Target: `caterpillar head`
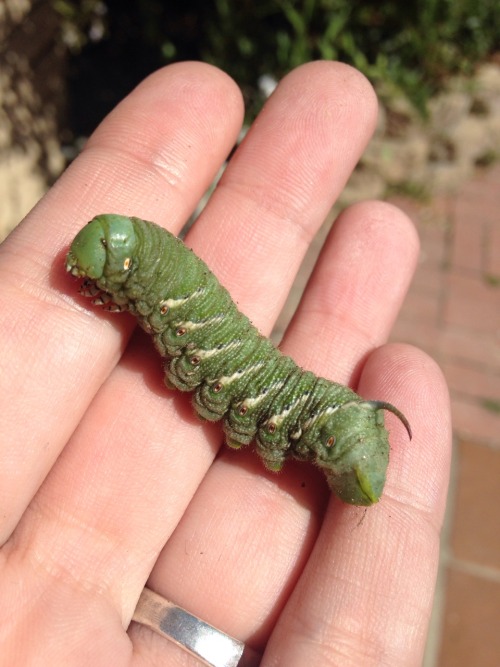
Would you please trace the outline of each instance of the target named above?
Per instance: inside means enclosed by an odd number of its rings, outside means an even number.
[[[411,430],[408,422],[402,413],[389,403],[378,401],[366,401],[355,399],[338,406],[329,407],[311,418],[313,423],[309,425],[303,436],[305,442],[315,453],[314,462],[325,472],[330,489],[345,502],[350,504],[367,506],[378,502],[382,494],[389,460],[389,449],[388,434],[384,426],[383,409],[393,413],[403,422],[411,440]]]
[[[129,271],[137,240],[132,221],[128,217],[112,214],[104,214],[95,217],[77,234],[69,250],[66,261],[66,270],[76,277],[85,277],[97,282],[103,290],[109,283],[121,283],[125,281]]]

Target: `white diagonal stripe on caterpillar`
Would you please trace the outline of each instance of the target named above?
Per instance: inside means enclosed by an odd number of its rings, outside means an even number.
[[[225,316],[223,313],[217,315],[207,319],[198,321],[189,321],[176,322],[175,325],[177,329],[184,329],[187,331],[195,331],[210,325],[214,325],[224,320]]]
[[[250,408],[254,407],[267,398],[270,389],[274,389],[278,390],[282,388],[286,384],[286,380],[281,380],[265,388],[265,390],[255,397],[249,397],[240,402],[238,405],[239,406]]]
[[[189,357],[196,357],[201,360],[206,359],[219,354],[224,353],[232,349],[236,349],[240,347],[244,344],[242,340],[236,340],[224,345],[224,343],[214,348],[206,349],[195,349],[189,350]]]
[[[302,426],[302,430],[306,431],[318,420],[337,411],[341,407],[340,403],[339,405],[330,406],[320,412],[316,413],[311,417],[303,422]]]
[[[214,384],[221,384],[225,386],[229,385],[233,382],[243,377],[249,373],[253,373],[257,371],[264,366],[264,362],[260,362],[248,367],[237,371],[230,376],[223,376],[216,380],[211,383]]]
[[[164,309],[162,308],[172,309],[183,305],[195,297],[200,296],[206,291],[204,287],[200,287],[190,294],[186,296],[177,298],[169,298],[161,300],[159,303],[160,310]]]
[[[304,403],[309,398],[308,394],[303,394],[298,396],[296,400],[292,403],[287,406],[281,413],[272,416],[263,423],[266,425],[272,423],[276,426],[279,427],[286,418],[290,412],[300,405]]]

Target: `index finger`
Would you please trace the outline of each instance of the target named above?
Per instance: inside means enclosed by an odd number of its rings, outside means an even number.
[[[143,216],[167,223],[172,231],[178,232],[235,142],[242,120],[241,94],[231,79],[215,68],[200,64],[186,63],[167,68],[151,76],[117,107],[96,131],[83,152],[52,189],[2,245],[0,252],[0,281],[2,285],[0,315],[0,347],[3,355],[0,392],[2,399],[0,445],[0,504],[2,508],[0,543],[5,539],[44,478],[96,392],[117,361],[133,326],[128,318],[120,318],[111,324],[93,311],[76,305],[73,295],[66,296],[67,281],[61,256],[77,230],[98,212],[117,211],[131,214],[140,210]]]

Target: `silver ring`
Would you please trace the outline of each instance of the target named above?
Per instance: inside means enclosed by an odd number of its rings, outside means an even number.
[[[211,667],[259,667],[261,656],[241,642],[224,633],[157,594],[146,587],[142,592],[133,616],[134,621],[148,627],[155,632],[176,644],[189,653],[199,659],[201,663]]]

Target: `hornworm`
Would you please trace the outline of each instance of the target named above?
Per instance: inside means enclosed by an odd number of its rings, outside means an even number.
[[[103,214],[94,218],[75,237],[66,260],[66,268],[72,275],[85,278],[81,291],[109,310],[127,310],[136,316],[140,324],[153,338],[156,348],[164,359],[165,381],[168,387],[193,392],[194,408],[202,418],[212,421],[222,420],[227,445],[238,449],[253,442],[267,469],[279,471],[288,457],[312,462],[324,471],[330,489],[344,501],[356,505],[371,505],[379,500],[384,486],[389,456],[388,434],[384,426],[383,410],[390,411],[398,417],[411,435],[409,423],[396,407],[383,401],[364,400],[350,389],[300,368],[257,331],[246,316],[239,311],[227,291],[203,262],[177,238],[154,223],[114,214]]]

